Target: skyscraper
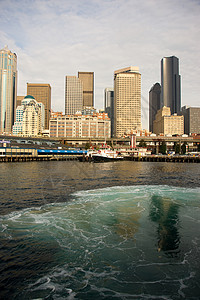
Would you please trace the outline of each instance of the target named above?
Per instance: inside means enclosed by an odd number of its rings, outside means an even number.
[[[180,111],[181,105],[181,77],[179,74],[179,60],[176,56],[173,56],[169,57],[164,57],[161,61],[161,94],[162,106],[165,106],[170,107],[171,111],[172,114],[177,113]]]
[[[94,105],[94,72],[78,72],[78,78],[82,81],[83,85],[83,107],[93,107]]]
[[[81,80],[75,76],[66,76],[65,95],[65,114],[67,115],[74,114],[78,111],[82,111],[83,105],[83,84]]]
[[[27,95],[29,95],[33,96],[36,100],[38,102],[39,102],[43,103],[45,110],[45,129],[49,129],[49,123],[51,111],[51,88],[50,84],[31,83],[27,83]]]
[[[0,132],[12,133],[12,127],[14,123],[15,119],[16,104],[17,90],[17,55],[9,50],[7,46],[4,47],[4,48],[0,50]]]
[[[157,112],[161,107],[161,85],[159,83],[155,83],[152,87],[149,92],[149,131],[153,132],[153,122],[155,119],[155,115],[156,117]]]
[[[113,136],[114,130],[114,89],[112,88],[106,88],[104,92],[104,107],[105,111],[108,115],[111,121],[111,136]]]
[[[126,132],[129,134],[137,130],[141,130],[141,75],[138,67],[126,67],[128,68],[121,69],[114,72],[114,136],[119,137],[123,136]]]

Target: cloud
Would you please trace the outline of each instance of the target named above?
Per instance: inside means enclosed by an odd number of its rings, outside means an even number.
[[[152,85],[156,82],[160,82],[160,60],[165,56],[176,55],[180,60],[180,72],[182,76],[182,104],[199,105],[199,49],[200,23],[199,19],[200,11],[199,1],[174,1],[170,0],[166,1],[148,0],[139,1],[133,0],[67,0],[60,0],[56,1],[50,0],[41,0],[33,1],[23,0],[19,1],[9,0],[0,2],[1,15],[3,16],[0,20],[0,45],[8,44],[9,48],[18,55],[18,68],[19,72],[18,89],[18,94],[26,94],[26,82],[39,82],[50,83],[52,87],[52,107],[56,110],[64,110],[64,84],[66,75],[77,75],[78,71],[95,71],[95,106],[99,108],[103,107],[103,89],[113,85],[113,76],[114,70],[132,65],[139,66],[142,76],[142,87],[143,127],[148,128],[148,93]]]

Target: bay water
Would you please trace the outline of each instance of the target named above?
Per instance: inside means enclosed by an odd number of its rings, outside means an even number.
[[[2,163],[0,167],[1,194],[0,201],[0,299],[191,299],[200,299],[200,169],[198,164],[155,162],[135,162],[83,163],[76,161],[52,161],[50,162]]]

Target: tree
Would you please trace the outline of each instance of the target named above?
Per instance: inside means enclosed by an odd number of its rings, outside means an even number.
[[[167,148],[166,143],[164,140],[161,145],[159,147],[159,152],[163,154],[166,154]]]
[[[90,142],[86,142],[85,147],[86,150],[90,148],[91,147],[91,143]]]
[[[175,142],[174,145],[174,149],[175,153],[179,153],[180,151],[180,147],[179,143]]]
[[[139,143],[139,147],[146,148],[147,146],[145,141],[143,140],[145,139],[141,139],[141,141]]]
[[[185,154],[186,152],[186,145],[187,143],[185,141],[183,145],[182,143],[181,150],[182,154]]]

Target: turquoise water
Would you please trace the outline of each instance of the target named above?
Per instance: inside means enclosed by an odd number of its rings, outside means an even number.
[[[2,282],[7,286],[1,294],[9,299],[199,299],[200,289],[200,187],[188,188],[163,185],[132,185],[128,186],[117,186],[74,192],[68,202],[45,204],[39,207],[22,209],[0,217],[1,265]],[[18,281],[19,276],[21,279],[21,286]]]

